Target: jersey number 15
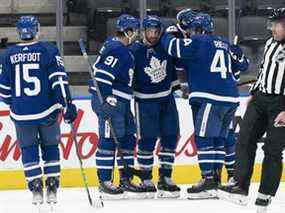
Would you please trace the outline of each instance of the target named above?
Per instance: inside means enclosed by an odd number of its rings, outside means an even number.
[[[31,70],[38,70],[39,68],[39,64],[17,64],[15,67],[15,93],[16,97],[20,97],[22,95],[22,91],[21,91],[23,88],[23,93],[28,96],[35,96],[39,94],[41,90],[41,84],[39,79],[35,76],[31,76],[30,73]],[[22,88],[22,83],[25,83],[23,82],[30,83],[28,84],[32,85],[33,89],[26,87]],[[21,75],[22,73],[22,77]]]

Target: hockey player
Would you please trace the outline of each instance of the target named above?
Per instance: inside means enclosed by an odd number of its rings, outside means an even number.
[[[96,155],[96,164],[99,181],[100,182],[99,189],[105,199],[113,198],[118,199],[123,198],[127,191],[129,196],[133,192],[139,192],[140,188],[131,182],[132,174],[124,171],[120,157],[117,162],[120,173],[120,186],[114,185],[112,175],[115,161],[116,145],[110,130],[109,124],[107,120],[111,118],[111,124],[114,130],[127,164],[131,168],[134,164],[134,151],[136,140],[134,136],[135,130],[135,126],[132,114],[130,108],[130,102],[133,94],[132,87],[132,83],[134,71],[134,59],[128,47],[134,40],[137,35],[139,27],[139,21],[131,15],[121,15],[116,22],[116,36],[107,40],[104,44],[96,61],[93,66],[95,75],[95,79],[98,83],[99,89],[103,98],[104,103],[102,105],[99,100],[96,89],[91,80],[89,90],[92,95],[92,108],[98,117],[99,127],[99,138]]]
[[[225,156],[223,140],[219,140],[219,138],[225,138],[228,133],[228,129],[230,122],[239,103],[238,98],[238,90],[234,81],[231,69],[231,61],[241,70],[247,69],[248,62],[243,55],[240,57],[236,55],[236,52],[230,53],[239,47],[232,48],[227,39],[220,36],[213,35],[213,23],[211,17],[206,14],[198,14],[190,21],[192,30],[190,39],[180,39],[176,38],[170,34],[164,34],[162,41],[169,54],[178,58],[184,59],[184,66],[188,73],[188,82],[190,89],[189,102],[192,108],[195,131],[195,139],[198,151],[198,160],[202,175],[202,180],[197,184],[188,189],[189,198],[208,198],[214,195],[210,192],[218,187],[218,183],[215,179],[215,171],[221,169],[223,165]],[[232,60],[232,55],[235,55],[236,60]]]
[[[3,57],[2,70],[0,74],[0,93],[5,103],[10,106],[10,116],[14,123],[21,151],[25,177],[27,181],[28,187],[33,193],[33,204],[43,204],[43,174],[45,175],[46,199],[46,203],[57,203],[56,193],[59,186],[60,170],[60,158],[59,147],[60,129],[57,120],[58,115],[63,107],[67,108],[64,114],[64,120],[69,123],[73,122],[77,116],[76,107],[71,101],[70,92],[68,86],[68,77],[64,67],[63,61],[56,46],[46,42],[38,41],[40,24],[36,18],[32,16],[21,16],[16,25],[17,31],[22,42],[11,47],[6,50]],[[41,155],[44,162],[43,168],[41,167],[39,153],[39,148],[41,151]]]
[[[190,29],[189,25],[191,24],[191,20],[195,17],[196,13],[196,12],[189,8],[187,8],[179,11],[176,17],[177,23],[177,24],[169,26],[165,31],[167,32],[165,33],[170,33],[176,37],[179,38],[190,38]],[[187,74],[180,60],[176,60],[175,64],[175,68],[177,71],[177,75],[180,82],[180,94],[179,94],[179,90],[175,93],[181,96],[183,98],[188,99],[189,91],[189,87],[187,81]]]
[[[166,29],[166,33],[170,33],[178,38],[190,38],[191,34],[191,30],[192,22],[197,13],[189,8],[188,9],[184,9],[179,12],[176,17],[177,21],[177,25],[170,26]],[[236,141],[234,133],[233,124],[233,120],[230,124],[228,137],[223,139],[225,146],[225,165],[228,175],[229,185],[232,180],[234,170],[233,166],[235,161],[235,145]],[[185,76],[187,80],[187,74],[184,73],[183,64],[179,63],[175,68],[179,70],[178,77],[181,83],[182,97],[188,97],[189,88],[188,87],[188,83],[184,82]],[[235,78],[238,82],[240,71],[237,69],[240,68],[233,63],[232,70],[234,79]],[[220,184],[221,178],[221,169],[215,170],[215,178]],[[234,45],[230,47],[235,49],[235,51],[241,58],[243,53],[241,52],[239,47]]]
[[[141,184],[148,197],[153,197],[156,188],[152,181],[152,172],[154,157],[153,152],[155,148],[156,142],[160,137],[159,166],[158,197],[179,197],[180,188],[174,183],[171,178],[173,165],[175,158],[175,153],[179,131],[178,114],[174,97],[173,92],[179,85],[174,65],[174,58],[168,55],[160,43],[160,39],[162,32],[162,24],[159,18],[155,16],[145,16],[143,20],[143,39],[134,43],[131,47],[135,59],[134,89],[136,118],[138,129],[138,161],[140,169],[144,170],[148,175],[142,180]]]

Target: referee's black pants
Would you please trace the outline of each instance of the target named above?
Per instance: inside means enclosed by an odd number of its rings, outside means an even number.
[[[284,97],[275,95],[268,95],[257,91],[253,96],[248,106],[242,122],[241,124],[240,131],[236,148],[236,173],[235,175],[240,187],[248,192],[251,178],[252,176],[258,140],[263,136],[265,132],[268,133],[262,148],[264,152],[264,158],[262,163],[261,184],[260,182],[259,192],[268,195],[274,196],[279,186],[282,173],[282,154],[285,144],[285,127],[274,127],[274,121],[277,115],[284,109],[283,102]]]

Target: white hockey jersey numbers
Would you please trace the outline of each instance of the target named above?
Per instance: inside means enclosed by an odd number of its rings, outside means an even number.
[[[145,67],[144,70],[147,75],[151,78],[151,83],[158,83],[162,81],[166,78],[167,73],[166,72],[167,61],[165,60],[161,62],[160,60],[153,56],[152,57],[150,61],[150,67]]]

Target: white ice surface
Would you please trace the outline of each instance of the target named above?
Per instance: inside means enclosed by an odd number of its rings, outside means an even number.
[[[83,188],[64,188],[59,190],[59,203],[54,212],[59,213],[104,213],[185,213],[256,213],[256,208],[254,205],[254,201],[257,194],[257,184],[252,184],[250,195],[250,202],[248,206],[244,207],[240,206],[221,200],[202,200],[196,201],[183,199],[177,200],[173,199],[169,200],[131,200],[109,201],[104,201],[105,207],[101,209],[91,208],[88,203],[86,193]],[[12,190],[8,191],[0,191],[0,213],[35,213],[40,211],[31,204],[31,193],[26,190]],[[285,213],[285,184],[281,184],[279,191],[269,208],[268,213]],[[51,212],[47,205],[43,205],[40,212],[45,213]],[[187,185],[182,186],[182,197],[185,198]],[[94,199],[96,192],[92,187],[91,192]]]

